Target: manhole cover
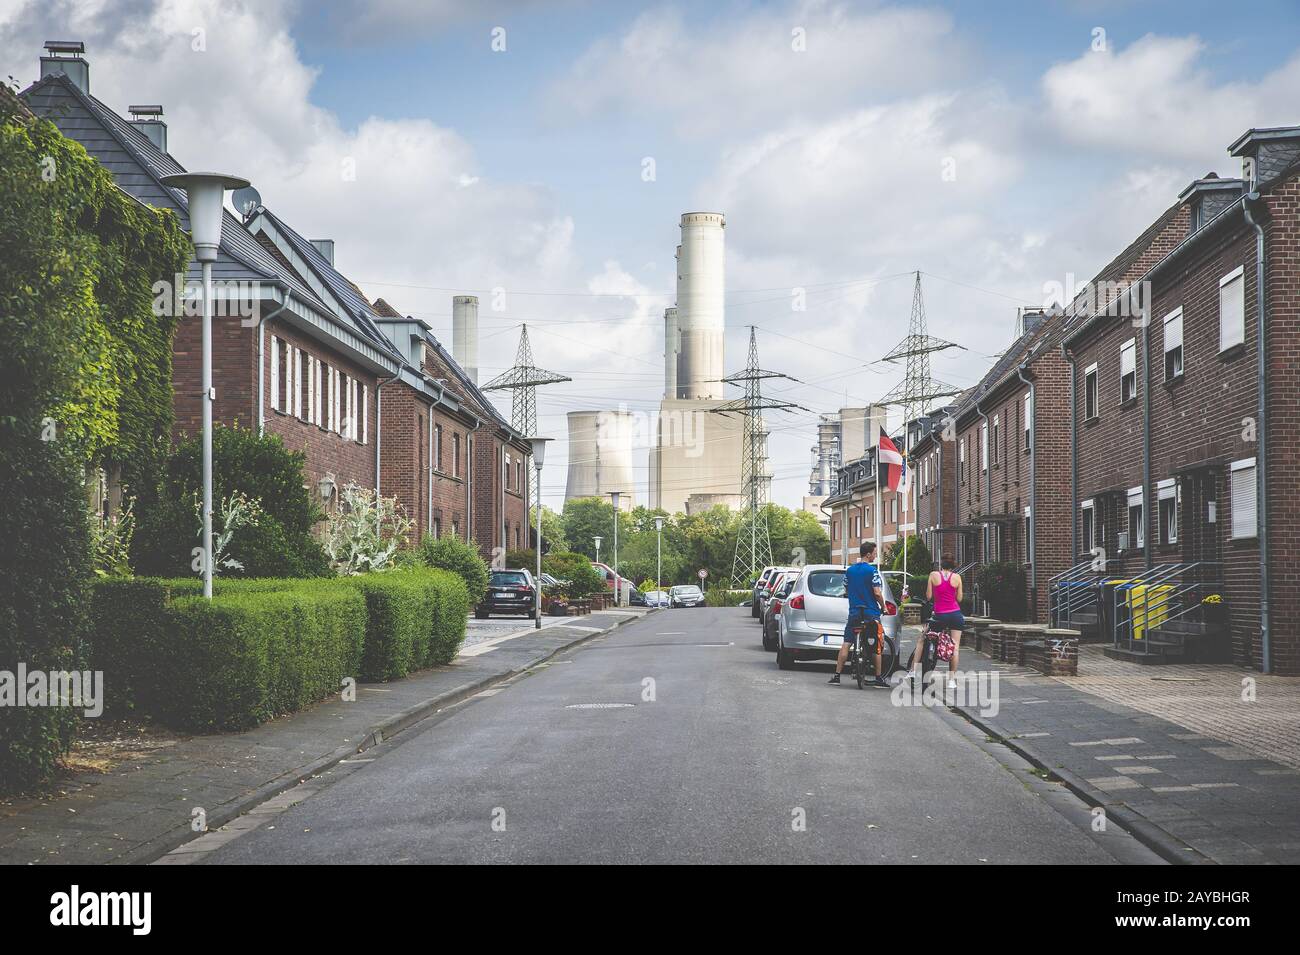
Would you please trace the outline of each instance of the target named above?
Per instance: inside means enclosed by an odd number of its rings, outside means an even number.
[[[628,703],[580,703],[566,705],[566,709],[603,709],[626,708],[634,707],[636,704]]]

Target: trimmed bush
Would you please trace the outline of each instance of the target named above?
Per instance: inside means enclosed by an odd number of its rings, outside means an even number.
[[[213,602],[203,600],[199,579],[102,579],[94,582],[90,608],[93,626],[87,650],[90,668],[105,672],[106,714],[150,716],[178,729],[202,732],[242,729],[307,706],[339,691],[344,676],[370,682],[397,679],[418,668],[452,662],[464,639],[470,602],[462,579],[447,570],[413,569],[330,579],[217,579]]]
[[[364,595],[366,608],[365,643],[360,672],[362,680],[382,682],[406,676],[414,666],[419,665],[428,629],[429,599],[425,589],[409,572],[397,571],[349,578]]]
[[[417,550],[421,561],[426,567],[447,570],[457,574],[464,582],[471,603],[476,604],[482,600],[487,590],[489,575],[488,565],[473,546],[448,533],[439,539],[430,535],[425,536]]]

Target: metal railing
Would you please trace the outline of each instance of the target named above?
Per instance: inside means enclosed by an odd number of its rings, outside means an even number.
[[[1109,607],[1115,648],[1144,654],[1162,652],[1150,642],[1152,632],[1173,621],[1201,615],[1204,590],[1221,588],[1221,564],[1210,561],[1159,564],[1111,588]]]
[[[1051,577],[1048,582],[1049,619],[1053,627],[1070,627],[1073,618],[1099,606],[1100,594],[1097,586],[1105,575],[1096,569],[1094,561],[1091,557]]]

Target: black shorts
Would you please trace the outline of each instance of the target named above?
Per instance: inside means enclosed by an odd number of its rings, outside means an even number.
[[[950,613],[934,614],[932,618],[933,626],[939,629],[947,631],[953,630],[962,631],[966,628],[963,614],[959,611]]]
[[[882,632],[879,618],[860,613],[851,613],[845,628],[844,635],[845,644],[851,646],[855,638],[854,630],[858,627],[863,627],[862,640],[864,647],[870,648],[874,652],[874,641]]]

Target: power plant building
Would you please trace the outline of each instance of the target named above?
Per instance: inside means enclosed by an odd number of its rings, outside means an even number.
[[[630,512],[636,503],[633,479],[633,443],[635,419],[629,411],[573,411],[568,414],[568,471],[565,502],[576,498],[603,497],[614,491],[621,492],[619,508]]]
[[[741,477],[744,423],[741,416],[713,413],[725,401],[741,396],[737,389],[724,393],[725,353],[725,218],[721,213],[699,212],[681,216],[681,244],[677,247],[676,307],[665,310],[665,388],[649,459],[649,504],[671,513],[686,513],[714,503],[738,507],[742,497]]]

